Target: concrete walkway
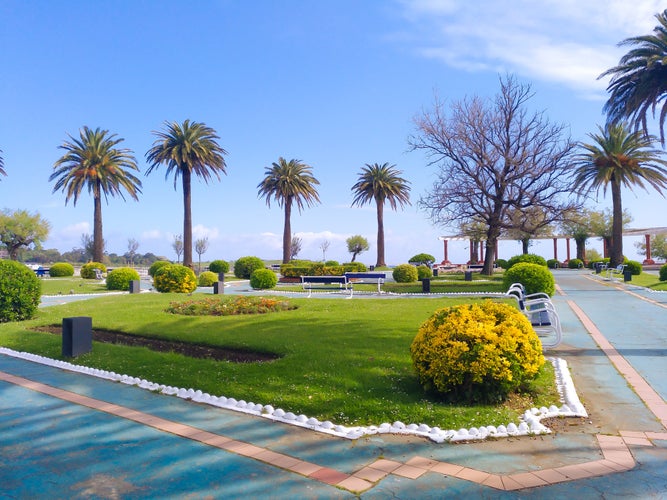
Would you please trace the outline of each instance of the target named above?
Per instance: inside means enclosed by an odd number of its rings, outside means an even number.
[[[589,419],[568,419],[554,435],[506,439],[466,445],[435,444],[421,439],[382,435],[350,441],[324,435],[95,378],[0,354],[0,498],[239,498],[243,497],[288,498],[442,498],[446,497],[509,498],[536,496],[543,498],[667,498],[667,363],[667,293],[650,293],[631,286],[607,282],[587,272],[556,271],[559,293],[554,299],[565,330],[565,343],[553,352],[568,361],[580,398],[589,411]]]

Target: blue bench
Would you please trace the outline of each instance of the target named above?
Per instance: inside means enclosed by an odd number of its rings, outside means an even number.
[[[41,278],[45,277],[49,275],[50,268],[44,268],[40,266],[38,269],[35,269],[36,276]]]
[[[381,290],[381,285],[384,284],[386,276],[384,273],[371,273],[351,272],[347,272],[343,275],[347,278],[350,290],[351,290],[351,296],[353,293],[352,283],[365,284],[371,283],[373,284],[377,284],[378,293],[382,293]]]
[[[316,289],[346,291],[348,290],[348,281],[346,276],[301,276],[303,291],[308,290],[309,292],[308,297],[310,297],[313,289]],[[338,288],[334,287],[337,283]],[[314,285],[320,285],[318,286],[312,286]]]

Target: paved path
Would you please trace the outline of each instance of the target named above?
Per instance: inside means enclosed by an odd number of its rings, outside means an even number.
[[[667,434],[665,354],[667,347],[667,294],[651,294],[628,286],[611,284],[584,272],[560,271],[556,273],[560,293],[554,299],[564,326],[566,343],[554,351],[568,361],[581,399],[589,411],[590,419],[573,419],[564,430],[553,435],[462,445],[435,444],[419,439],[385,435],[348,441],[131,387],[66,371],[0,354],[0,498],[239,498],[244,497],[289,498],[438,498],[449,497],[510,498],[536,496],[543,498],[667,498]]]

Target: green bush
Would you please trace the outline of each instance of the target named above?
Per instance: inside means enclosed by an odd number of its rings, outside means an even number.
[[[662,281],[667,281],[667,264],[665,264],[660,268],[659,273],[659,280]]]
[[[253,271],[260,269],[265,267],[264,262],[257,257],[251,256],[246,256],[238,259],[234,264],[234,274],[237,278],[244,279],[249,279]]]
[[[368,270],[366,265],[364,263],[360,262],[352,262],[348,263],[345,263],[342,265],[346,273],[347,272],[365,272]]]
[[[408,260],[408,263],[418,266],[421,265],[431,266],[436,260],[434,256],[426,253],[421,253],[414,256]]]
[[[396,282],[401,283],[410,283],[414,282],[418,280],[418,271],[416,267],[410,264],[402,264],[395,267],[392,273],[393,278]]]
[[[419,280],[426,279],[432,277],[433,273],[431,269],[426,265],[420,265],[417,267],[418,279]]]
[[[95,270],[99,270],[103,274],[107,272],[107,268],[104,264],[97,262],[90,262],[85,264],[81,267],[80,274],[81,278],[86,279],[96,279],[97,275]]]
[[[553,276],[546,266],[530,263],[517,263],[504,273],[503,280],[505,289],[508,289],[511,284],[517,282],[521,283],[525,288],[527,294],[542,292],[546,293],[551,296],[555,291],[555,281]]]
[[[219,281],[219,277],[217,272],[207,271],[203,271],[200,275],[198,279],[198,285],[204,287],[208,287],[213,286],[213,284]]]
[[[230,268],[229,263],[223,260],[215,260],[209,263],[209,271],[215,273],[228,273]],[[217,282],[217,276],[216,279]]]
[[[275,287],[277,283],[277,276],[273,271],[269,269],[261,268],[262,269],[257,269],[251,274],[250,279],[250,284],[253,289],[270,289]]]
[[[163,293],[192,293],[197,287],[197,280],[193,270],[180,264],[168,264],[160,268],[156,273],[154,277],[154,284],[157,291]]]
[[[59,263],[55,263],[50,266],[49,273],[50,277],[70,277],[74,275],[74,267],[69,263],[61,262]]]
[[[547,260],[547,267],[550,269],[556,269],[560,267],[560,262],[556,259],[551,259]]]
[[[545,259],[539,255],[528,253],[530,254],[522,254],[516,255],[510,258],[507,262],[507,266],[506,270],[512,268],[515,264],[522,263],[530,263],[540,265],[547,267],[547,263]]]
[[[172,263],[168,261],[155,261],[150,267],[148,271],[148,273],[151,277],[155,277],[155,275],[159,269],[166,265],[170,265]]]
[[[325,265],[326,266],[331,267],[335,266],[339,266],[341,264],[337,261],[333,260],[328,260],[324,263]]]
[[[631,260],[627,260],[625,263],[626,267],[625,270],[630,270],[632,275],[640,275],[642,272],[643,268],[641,263],[637,261]]]
[[[41,284],[34,271],[19,262],[8,260],[0,260],[0,322],[20,321],[30,319],[36,314],[41,294]]]
[[[571,269],[578,269],[583,267],[584,265],[583,261],[581,259],[573,258],[575,259],[570,259],[568,263],[568,268]]]
[[[438,310],[421,326],[411,345],[411,353],[413,364],[422,385],[427,391],[434,391],[444,396],[446,400],[469,403],[490,403],[504,400],[512,392],[520,389],[529,381],[535,378],[544,362],[540,340],[525,316],[512,305],[487,301],[482,303],[461,305]]]
[[[507,260],[503,259],[497,259],[495,262],[496,266],[503,269],[507,269],[508,264]]]
[[[140,277],[138,273],[135,269],[127,267],[123,267],[112,270],[108,274],[106,280],[106,285],[108,290],[121,290],[125,291],[129,290],[130,285],[130,281],[136,280],[140,280]]]

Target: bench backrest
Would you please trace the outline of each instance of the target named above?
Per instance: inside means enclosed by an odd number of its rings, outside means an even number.
[[[346,272],[345,275],[348,279],[385,279],[386,275],[383,273],[362,273]]]
[[[340,283],[347,284],[347,276],[301,276],[303,283]]]

